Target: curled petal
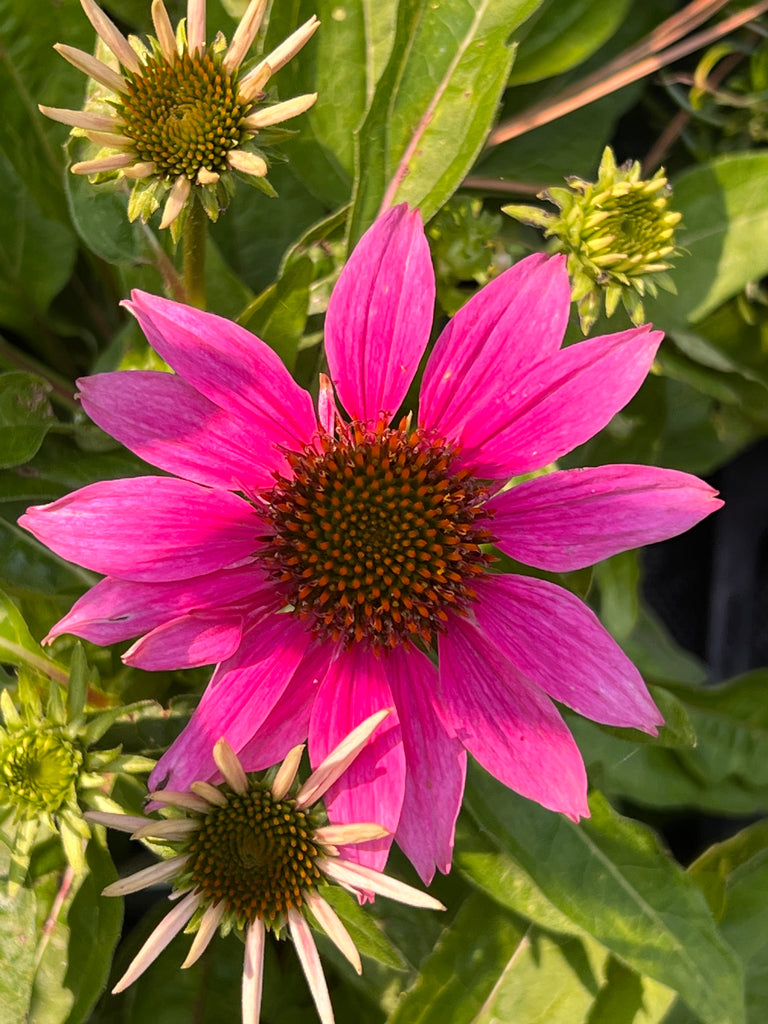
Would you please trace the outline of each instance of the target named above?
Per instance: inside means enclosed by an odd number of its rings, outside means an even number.
[[[201,894],[193,892],[184,897],[165,917],[152,933],[131,963],[123,976],[112,990],[113,994],[122,992],[139,977],[160,954],[172,940],[186,925],[200,904]]]
[[[306,978],[322,1024],[334,1024],[334,1018],[327,986],[316,946],[309,926],[304,918],[292,908],[288,913],[289,927],[300,962]]]

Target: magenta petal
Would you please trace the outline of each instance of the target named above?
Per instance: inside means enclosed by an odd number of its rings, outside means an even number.
[[[275,352],[254,335],[227,319],[140,291],[133,291],[131,301],[125,304],[137,318],[152,347],[196,390],[231,415],[238,415],[251,431],[254,445],[259,444],[262,459],[266,461],[268,452],[275,451],[276,467],[282,463],[273,445],[281,445],[299,451],[311,438],[316,429],[316,420],[309,394],[297,385]]]
[[[188,614],[159,626],[134,644],[123,656],[124,663],[151,671],[173,670],[214,664],[232,655],[239,646],[243,631],[243,614],[216,612]]]
[[[186,481],[162,477],[139,477],[91,484],[48,505],[31,507],[19,520],[19,524],[63,558],[103,574],[135,581],[164,581],[187,579],[241,563],[253,554],[261,527],[249,503],[229,492],[211,490]]]
[[[480,397],[473,408],[475,417],[465,423],[461,437],[463,462],[473,467],[478,476],[506,478],[545,466],[590,438],[607,424],[637,391],[647,374],[662,338],[662,333],[642,327],[615,334],[588,339],[559,352],[530,369],[504,400],[501,396],[497,403],[484,403]]]
[[[250,564],[236,569],[226,570],[187,580],[156,583],[138,583],[108,577],[100,581],[78,600],[70,611],[51,630],[46,639],[46,643],[63,634],[70,633],[100,645],[108,645],[146,633],[184,613],[221,607],[253,597],[264,587],[264,579]]]
[[[358,725],[372,714],[385,708],[393,708],[392,712],[377,729],[372,738],[339,780],[327,792],[325,802],[329,820],[334,823],[375,822],[388,830],[392,835],[363,845],[341,848],[346,859],[381,870],[384,866],[400,816],[405,790],[405,764],[400,728],[391,692],[385,676],[382,660],[356,646],[337,655],[320,687],[310,716],[309,751],[313,768]]]
[[[436,868],[446,874],[451,866],[455,827],[463,795],[466,770],[466,752],[454,735],[447,732],[435,709],[434,702],[438,689],[438,672],[429,659],[416,649],[406,652],[398,648],[388,656],[384,664],[399,716],[406,762],[405,797],[395,839],[427,886],[432,880]]]
[[[590,610],[575,595],[547,581],[519,576],[486,576],[474,583],[479,598],[474,606],[477,622],[483,632],[521,674],[552,697],[590,719],[610,725],[637,728],[655,735],[663,720],[636,668]]]
[[[586,798],[587,779],[580,753],[568,729],[549,698],[521,674],[480,631],[466,621],[453,616],[447,633],[439,639],[441,694],[446,715],[461,741],[486,770],[510,788],[552,810],[564,813],[574,821],[589,814]]]
[[[252,429],[203,396],[177,375],[155,371],[120,371],[92,376],[78,380],[83,409],[99,426],[144,460],[161,469],[204,485],[218,486],[233,490],[250,490],[273,485],[272,470],[278,465],[279,457],[271,447],[257,445]]]
[[[549,258],[542,254],[535,254],[519,262],[484,287],[454,316],[437,341],[425,369],[419,404],[419,424],[455,442],[474,435],[473,422],[477,416],[485,417],[498,406],[503,411],[531,367],[554,354],[560,348],[568,320],[570,307],[570,285],[563,255]]]
[[[248,743],[275,706],[302,660],[310,639],[304,624],[288,615],[271,615],[245,635],[237,652],[217,668],[189,723],[158,762],[150,777],[150,788],[187,789],[192,781],[211,778],[217,772],[212,753],[214,744],[223,737],[236,752]]]
[[[589,565],[622,551],[669,538],[685,531],[722,505],[715,490],[695,476],[674,470],[632,465],[616,465],[557,472],[527,481],[496,496],[488,502],[488,509],[494,513],[493,526],[499,548],[518,561],[553,571],[569,571]]]
[[[294,673],[290,682],[256,733],[238,752],[238,757],[247,772],[263,770],[281,761],[292,748],[306,741],[308,735],[311,710],[321,681],[327,673],[332,651],[332,646],[325,644],[316,647],[310,647]]]
[[[429,338],[434,308],[435,285],[429,250],[419,212],[401,204],[380,217],[359,241],[334,288],[327,310],[325,329],[325,347],[332,380],[348,415],[363,421],[377,421],[382,413],[388,421],[394,415],[404,398]]]

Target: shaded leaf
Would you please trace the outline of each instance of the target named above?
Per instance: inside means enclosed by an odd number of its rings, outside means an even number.
[[[465,803],[470,813],[497,844],[520,864],[550,903],[639,973],[646,974],[680,993],[685,1002],[709,1024],[734,1024],[743,1020],[741,971],[738,960],[720,936],[705,900],[692,882],[662,849],[655,835],[644,826],[616,814],[599,794],[593,793],[590,802],[592,817],[578,825],[510,792],[481,771],[474,770],[468,782]]]
[[[22,372],[0,373],[0,468],[6,468],[25,463],[35,455],[48,431],[56,422],[48,398],[50,387],[41,378]]]

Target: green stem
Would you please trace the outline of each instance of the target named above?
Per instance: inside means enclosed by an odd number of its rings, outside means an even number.
[[[183,278],[186,302],[200,309],[206,309],[205,284],[205,254],[207,234],[207,217],[202,203],[192,194],[183,236]]]

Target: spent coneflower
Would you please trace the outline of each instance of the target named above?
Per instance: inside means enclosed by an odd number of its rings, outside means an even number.
[[[669,257],[675,254],[674,233],[682,215],[670,207],[671,190],[663,169],[659,169],[651,178],[643,179],[640,164],[636,161],[617,166],[611,147],[605,147],[596,182],[588,182],[575,176],[566,179],[568,187],[547,189],[539,195],[559,207],[558,214],[527,205],[512,205],[501,208],[510,216],[543,230],[546,237],[551,239],[551,252],[566,253],[573,301],[576,302],[582,331],[587,334],[600,314],[604,302],[606,314],[610,318],[621,301],[633,323],[638,325],[644,322],[643,296],[655,296],[659,287],[674,292],[674,285],[666,271],[670,269]]]
[[[106,51],[107,63],[76,48],[57,43],[56,50],[97,84],[83,111],[39,106],[44,115],[67,125],[100,148],[91,158],[73,163],[71,170],[99,181],[119,174],[134,182],[128,209],[129,218],[146,220],[164,203],[160,228],[172,226],[175,239],[179,237],[191,197],[197,197],[212,221],[226,208],[235,188],[233,173],[270,194],[275,194],[266,180],[268,164],[262,147],[271,143],[269,128],[307,111],[317,97],[313,93],[276,103],[266,103],[264,90],[270,78],[302,48],[320,24],[314,16],[263,59],[249,67],[244,63],[262,21],[268,0],[252,0],[228,45],[220,33],[210,45],[205,42],[206,0],[188,0],[187,15],[174,32],[163,0],[152,0],[152,18],[156,35],[145,45],[135,37],[127,39],[93,0],[80,1]]]
[[[224,783],[214,786],[208,779],[192,782],[189,792],[157,791],[150,797],[174,815],[160,819],[109,813],[90,813],[89,820],[169,845],[171,858],[108,886],[103,894],[121,896],[169,880],[176,903],[140,950],[112,992],[121,992],[134,982],[184,927],[196,933],[182,967],[190,967],[203,953],[217,930],[240,932],[245,942],[242,1000],[243,1024],[257,1024],[260,1011],[264,947],[267,932],[289,931],[323,1024],[332,1024],[334,1019],[327,987],[308,919],[309,915],[360,974],[361,958],[349,933],[322,893],[332,882],[366,898],[375,893],[418,907],[442,910],[444,906],[429,895],[376,871],[343,859],[336,846],[369,842],[387,832],[376,823],[325,824],[316,804],[368,742],[389,711],[385,709],[369,717],[333,749],[299,789],[294,785],[304,746],[293,748],[277,771],[263,779],[247,774],[229,744],[221,738],[213,749],[213,758]]]

